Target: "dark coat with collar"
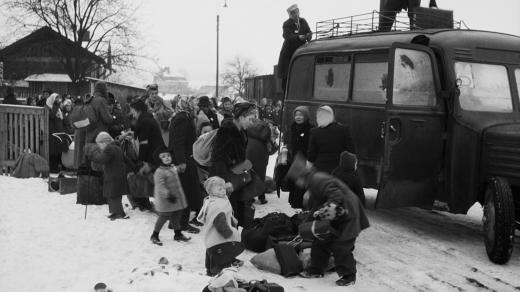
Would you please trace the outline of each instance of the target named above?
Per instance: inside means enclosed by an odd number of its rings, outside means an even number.
[[[287,78],[289,64],[292,57],[295,51],[307,41],[309,41],[312,36],[303,41],[298,38],[299,35],[306,35],[311,32],[310,28],[307,22],[304,18],[299,18],[300,23],[300,27],[298,28],[297,24],[294,20],[290,19],[286,20],[283,24],[283,35],[284,41],[280,52],[278,64],[278,78]]]
[[[158,124],[151,113],[147,112],[142,112],[137,120],[135,128],[135,136],[139,141],[139,155],[138,160],[146,162],[152,165],[157,165],[153,155],[155,150],[161,146],[165,146],[164,141],[162,137],[161,131]]]
[[[362,204],[356,195],[341,181],[331,175],[321,172],[312,172],[307,179],[307,189],[310,193],[309,204],[311,216],[307,220],[313,220],[312,214],[321,208],[326,202],[334,202],[336,205],[341,206],[347,211],[347,214],[331,222],[332,227],[339,231],[339,237],[335,240],[342,241],[350,240],[357,237],[362,230],[369,227],[369,222]]]
[[[172,161],[174,165],[186,164],[186,169],[183,173],[179,173],[179,177],[189,206],[191,210],[198,210],[202,207],[203,197],[201,192],[199,179],[198,175],[197,166],[192,156],[193,152],[193,145],[196,140],[196,130],[194,121],[187,112],[178,112],[172,119],[169,130],[169,149],[172,154]]]
[[[315,168],[319,171],[330,173],[339,165],[341,151],[342,152],[346,150],[352,153],[355,153],[355,149],[352,137],[349,128],[350,127],[334,122],[323,128],[318,127],[311,130],[308,153],[307,157],[309,161],[313,163]]]
[[[265,122],[261,121],[257,121],[255,125],[247,129],[247,133],[248,139],[246,150],[246,158],[251,161],[253,169],[258,176],[264,181],[265,181],[267,165],[268,164],[270,148],[274,148],[271,141],[271,131],[269,127]]]
[[[125,165],[123,157],[123,153],[120,147],[114,143],[110,144],[102,151],[96,144],[90,143],[85,146],[85,154],[88,159],[95,163],[103,165],[103,197],[110,199],[115,199],[120,197],[129,193],[129,190],[126,175]]]

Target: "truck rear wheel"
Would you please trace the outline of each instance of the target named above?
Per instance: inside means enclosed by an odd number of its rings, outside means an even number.
[[[513,250],[515,226],[514,202],[511,189],[506,179],[499,177],[492,177],[489,182],[486,190],[483,217],[483,224],[486,250],[490,260],[497,264],[504,264],[508,262],[511,256]]]

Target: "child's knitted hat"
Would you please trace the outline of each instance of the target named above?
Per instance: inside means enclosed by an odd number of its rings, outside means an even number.
[[[213,177],[209,177],[204,183],[204,187],[207,193],[211,196],[211,191],[213,188],[215,186],[219,184],[225,184],[225,180],[220,177],[216,176],[211,176]]]

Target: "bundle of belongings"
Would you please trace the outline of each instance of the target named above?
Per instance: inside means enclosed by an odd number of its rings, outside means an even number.
[[[11,176],[18,178],[45,177],[43,178],[49,177],[49,165],[47,161],[41,156],[37,154],[28,152],[20,155],[15,162],[14,166],[14,170],[12,171]]]
[[[233,267],[224,269],[216,276],[211,279],[209,283],[201,292],[284,292],[284,288],[276,283],[268,282],[266,280],[258,281],[245,281],[239,278],[237,274],[238,270]]]

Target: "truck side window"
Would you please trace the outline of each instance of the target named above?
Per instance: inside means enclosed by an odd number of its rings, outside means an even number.
[[[358,102],[382,104],[386,103],[387,76],[388,68],[388,62],[372,62],[362,61],[358,62],[356,59],[354,71],[353,90],[352,101]]]
[[[512,102],[510,86],[506,67],[501,65],[463,62],[456,62],[454,67],[460,92],[459,100],[461,108],[465,110],[476,111],[507,112],[512,112]]]
[[[312,78],[314,70],[315,60],[315,56],[300,56],[295,59],[290,69],[289,74],[290,74],[288,87],[287,98],[290,100],[309,100],[312,95]]]
[[[348,96],[350,79],[351,65],[351,55],[346,56],[320,56],[316,57],[316,61],[314,79],[314,99],[336,101],[346,101]]]
[[[393,85],[393,104],[397,105],[418,106],[436,106],[436,98],[434,80],[432,66],[430,56],[425,52],[407,49],[397,48],[395,53]]]

